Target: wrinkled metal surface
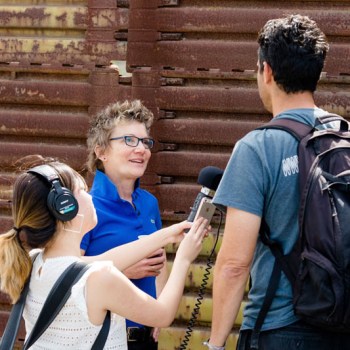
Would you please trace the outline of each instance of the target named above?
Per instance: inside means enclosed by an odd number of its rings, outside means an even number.
[[[200,186],[196,181],[202,167],[213,165],[224,169],[237,140],[257,126],[270,119],[259,98],[256,84],[257,32],[268,19],[295,12],[309,15],[318,22],[327,35],[331,46],[322,78],[316,96],[318,106],[350,118],[350,72],[348,60],[350,49],[350,1],[288,1],[136,0],[21,0],[0,3],[0,225],[4,230],[12,226],[10,200],[16,160],[26,154],[39,153],[61,159],[77,169],[82,169],[86,158],[85,136],[90,116],[114,99],[139,98],[156,114],[151,133],[157,142],[147,172],[142,180],[142,185],[158,197],[164,225],[186,219]],[[184,295],[173,326],[161,331],[159,350],[172,350],[177,348],[185,336],[186,326],[191,315],[202,280],[206,257],[210,254],[215,238],[213,234],[206,239],[200,255],[189,271]],[[211,310],[212,275],[210,274],[207,289],[199,316],[199,324],[194,327],[187,350],[199,350],[201,342],[209,337]],[[0,333],[4,326],[9,310],[8,301],[0,293]],[[241,321],[241,313],[227,343],[228,348],[235,348],[238,327]],[[217,212],[212,222],[215,233],[221,217]],[[169,245],[167,251],[171,262],[177,247]],[[107,67],[112,59],[119,68],[119,72]]]
[[[19,158],[32,154],[38,154],[59,159],[66,162],[76,169],[83,169],[86,159],[86,151],[85,140],[90,116],[103,107],[119,98],[124,100],[132,94],[130,84],[120,84],[119,72],[111,68],[95,68],[91,70],[79,67],[65,67],[53,65],[46,65],[41,67],[21,65],[0,65],[0,209],[0,224],[4,228],[10,227],[10,219],[8,215],[10,211],[11,186],[13,181],[13,173],[16,169],[15,163]]]
[[[133,94],[145,101],[147,105],[158,107],[158,117],[151,131],[158,141],[147,171],[155,175],[148,178],[148,185],[155,185],[153,192],[159,200],[163,214],[172,212],[176,215],[189,213],[193,200],[200,188],[196,183],[199,172],[203,167],[210,165],[217,166],[224,169],[230,156],[234,144],[247,133],[271,118],[264,109],[259,97],[256,84],[256,73],[251,71],[226,73],[211,70],[204,72],[191,72],[184,69],[155,71],[142,68],[133,72]],[[348,118],[350,117],[350,76],[331,76],[324,73],[315,96],[317,105],[332,112],[340,114]]]
[[[197,182],[198,173],[204,166],[213,165],[224,169],[230,156],[234,144],[244,135],[271,118],[261,103],[256,84],[257,32],[268,19],[295,12],[308,15],[317,21],[328,37],[330,49],[315,99],[318,106],[350,118],[350,66],[348,62],[350,51],[350,2],[316,2],[232,1],[219,2],[187,0],[173,2],[167,5],[154,0],[137,0],[130,3],[128,39],[127,67],[133,74],[133,96],[141,99],[158,112],[152,131],[157,143],[148,170],[146,182],[159,201],[163,220],[177,221],[186,219],[195,198],[201,187]],[[206,252],[201,252],[202,258],[189,273],[189,279],[186,283],[186,290],[173,327],[163,330],[160,337],[160,350],[171,350],[179,348],[186,335],[186,328],[195,304],[196,293],[202,278],[201,264],[208,253],[208,246]],[[191,334],[187,349],[200,349],[202,341],[208,339],[211,313],[211,282],[199,312],[198,321]],[[228,348],[235,348],[238,326],[241,321],[241,313],[227,342]],[[220,218],[214,216],[213,225],[216,230]]]
[[[20,0],[16,3],[0,4],[0,40],[1,62],[40,63],[49,63],[56,62],[63,64],[109,65],[111,60],[125,60],[126,52],[126,42],[124,38],[117,41],[118,33],[126,33],[128,26],[128,9],[124,7],[118,7],[118,1],[91,0],[76,2],[55,2],[49,6],[45,3],[35,2],[31,4],[26,1],[20,7]]]
[[[255,69],[257,45],[256,40],[258,31],[268,19],[279,17],[287,13],[298,13],[308,15],[317,21],[328,37],[330,44],[330,54],[324,70],[331,75],[350,74],[348,60],[350,49],[346,39],[350,34],[350,7],[349,2],[342,2],[338,4],[326,1],[317,3],[317,8],[308,2],[277,2],[259,2],[253,7],[254,2],[226,2],[220,8],[220,4],[197,6],[192,6],[189,0],[186,5],[174,7],[159,7],[155,4],[147,8],[140,2],[131,9],[128,39],[128,64],[131,68],[145,66],[160,69],[167,67],[178,67],[190,70],[208,69],[215,68],[225,72]]]
[[[89,119],[98,110],[117,99],[127,99],[131,94],[131,78],[126,79],[119,76],[119,72],[114,68],[92,67],[88,68],[75,65],[67,67],[57,64],[50,64],[34,65],[9,63],[0,65],[0,221],[1,233],[5,232],[12,226],[11,211],[12,185],[15,179],[16,161],[26,155],[36,154],[61,160],[78,170],[84,170],[87,154],[85,145]],[[2,294],[0,296],[0,335],[6,324],[9,310],[8,301]],[[22,323],[19,338],[23,340],[25,334]]]

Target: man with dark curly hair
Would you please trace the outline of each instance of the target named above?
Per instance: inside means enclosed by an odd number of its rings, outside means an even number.
[[[239,311],[249,276],[251,274],[251,284],[237,346],[239,350],[251,349],[251,336],[264,300],[274,262],[274,258],[268,246],[264,245],[259,238],[259,230],[263,216],[271,231],[270,238],[280,243],[285,254],[289,253],[298,237],[299,181],[298,154],[298,142],[288,133],[282,130],[264,129],[250,132],[236,144],[213,202],[227,208],[227,214],[223,240],[217,259],[214,273],[212,329],[210,339],[204,344],[210,349],[225,349],[224,345]],[[324,34],[313,20],[306,16],[291,15],[283,18],[269,20],[259,33],[258,44],[257,80],[260,97],[266,109],[277,119],[288,118],[313,126],[317,118],[328,113],[316,106],[313,95],[322,71],[329,46]],[[299,319],[294,313],[293,306],[292,287],[283,273],[274,298],[264,321],[258,341],[258,348],[268,350],[309,350],[350,349],[350,335],[335,334],[311,327]]]

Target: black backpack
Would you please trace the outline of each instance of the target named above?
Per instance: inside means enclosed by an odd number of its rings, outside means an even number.
[[[307,323],[328,331],[343,332],[350,333],[350,135],[348,122],[339,116],[332,113],[320,118],[314,127],[286,118],[274,120],[257,129],[273,128],[287,131],[299,141],[298,151],[299,167],[300,202],[299,213],[299,237],[293,249],[288,255],[284,255],[278,242],[272,241],[269,236],[269,228],[263,218],[260,233],[260,237],[263,243],[269,246],[275,258],[275,262],[266,295],[252,334],[251,349],[258,349],[258,340],[261,327],[274,297],[281,275],[281,270],[285,273],[292,286],[293,292],[293,302],[295,314]],[[336,123],[338,128],[333,128]]]

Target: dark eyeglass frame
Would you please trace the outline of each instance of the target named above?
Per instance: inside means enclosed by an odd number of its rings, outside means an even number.
[[[125,144],[130,147],[138,147],[140,140],[146,149],[151,149],[154,147],[154,143],[155,143],[154,139],[149,137],[144,138],[140,138],[136,136],[130,135],[126,135],[124,136],[116,137],[108,139],[111,140],[109,141],[124,139]],[[134,145],[129,143],[127,139],[131,139],[130,138],[135,139],[133,140],[137,139],[137,143]]]

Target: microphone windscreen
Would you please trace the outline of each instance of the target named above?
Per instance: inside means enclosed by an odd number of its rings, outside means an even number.
[[[208,166],[200,170],[197,182],[204,187],[208,188],[212,190],[216,191],[221,180],[224,171],[217,167],[212,166]]]

